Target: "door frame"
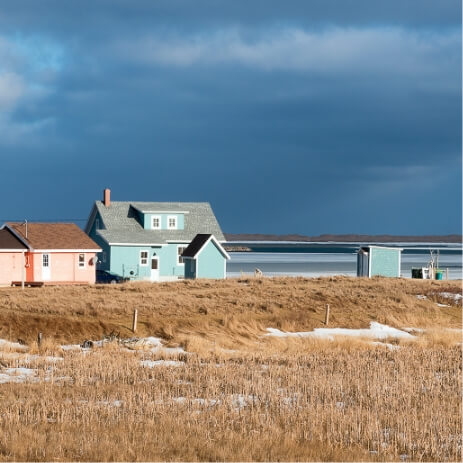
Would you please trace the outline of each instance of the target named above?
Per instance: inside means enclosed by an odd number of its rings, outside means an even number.
[[[51,264],[51,254],[49,253],[43,253],[42,256],[42,280],[45,281],[49,281],[51,278],[51,268],[50,270]],[[46,258],[48,259],[47,266],[44,266],[44,258],[45,256],[49,256]],[[47,269],[45,272],[44,269]]]

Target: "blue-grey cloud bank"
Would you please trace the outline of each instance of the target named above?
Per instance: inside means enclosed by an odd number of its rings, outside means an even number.
[[[93,201],[100,198],[104,187],[111,187],[113,200],[166,201],[210,201],[225,232],[288,233],[448,234],[461,232],[461,107],[461,5],[460,1],[394,0],[311,1],[137,0],[81,0],[77,2],[5,0],[0,7],[0,87],[1,219],[55,220],[86,219]]]

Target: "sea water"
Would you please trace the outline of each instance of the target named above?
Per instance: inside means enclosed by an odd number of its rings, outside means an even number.
[[[250,252],[229,252],[231,259],[227,264],[227,277],[236,277],[253,274],[257,267],[265,276],[300,276],[311,277],[340,275],[351,276],[356,276],[358,247],[349,243],[343,246],[338,243],[332,246],[326,245],[305,245],[301,248],[298,244],[281,246],[277,245],[274,249],[268,244],[262,247],[257,246]],[[439,268],[444,270],[444,280],[448,271],[448,279],[462,279],[462,252],[458,245],[449,246],[435,245],[440,247],[439,252]],[[431,256],[428,248],[422,245],[411,246],[408,244],[401,254],[401,277],[411,278],[411,267],[426,267],[431,260]],[[435,261],[438,253],[433,251]]]

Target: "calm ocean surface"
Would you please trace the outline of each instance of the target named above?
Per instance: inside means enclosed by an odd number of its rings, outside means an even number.
[[[357,251],[360,245],[335,243],[331,244],[320,244],[314,243],[301,245],[295,244],[275,244],[273,249],[271,243],[251,244],[253,252],[230,252],[231,260],[227,262],[227,277],[238,277],[244,274],[253,274],[257,267],[267,276],[301,276],[312,277],[336,275],[356,276]],[[443,269],[445,278],[445,270],[448,269],[448,279],[462,279],[462,250],[457,245],[409,244],[402,243],[399,247],[403,247],[401,268],[403,277],[411,278],[411,267],[425,267],[430,260],[429,248],[439,249],[439,268]],[[249,243],[238,243],[242,245],[249,245]]]

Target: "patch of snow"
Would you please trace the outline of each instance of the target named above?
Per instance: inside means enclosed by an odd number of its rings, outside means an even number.
[[[427,296],[423,295],[416,295],[416,298],[422,300],[426,300],[427,298]]]
[[[405,327],[401,329],[403,330],[410,333],[411,332],[423,333],[424,331],[424,330],[420,328],[410,327]]]
[[[21,368],[8,368],[4,369],[0,375],[0,384],[11,383],[21,383],[25,382],[29,379],[36,378],[37,370],[33,369],[20,367]]]
[[[265,336],[286,337],[308,337],[332,340],[334,336],[363,337],[376,339],[399,338],[414,338],[411,334],[404,331],[375,322],[370,322],[370,329],[358,329],[336,328],[315,328],[314,331],[308,332],[285,332],[272,328],[267,328],[268,333]]]
[[[98,401],[97,400],[96,405],[101,406],[101,405],[105,406],[109,406],[120,407],[122,406],[124,402],[120,400],[116,400],[112,401],[102,400],[104,401]]]
[[[185,363],[180,361],[166,360],[155,360],[157,361],[149,360],[140,360],[140,365],[147,368],[152,368],[158,366],[176,366],[174,367],[186,365],[185,364]]]
[[[133,352],[139,350],[154,352],[160,352],[174,354],[187,353],[183,348],[179,347],[171,348],[163,346],[161,338],[153,337],[147,337],[145,338],[135,338],[120,340],[121,346],[121,350]],[[108,341],[100,340],[98,341],[91,341],[92,345],[92,348],[84,348],[80,345],[76,344],[68,345],[62,345],[61,349],[65,351],[79,350],[83,352],[87,352],[96,347],[102,347]]]
[[[62,361],[63,359],[62,357],[48,356],[42,356],[34,354],[27,354],[15,352],[0,352],[0,358],[2,359],[15,360],[19,360],[25,363],[29,363],[36,360],[42,360],[46,362],[54,363],[55,362]]]
[[[253,403],[258,400],[258,396],[253,395],[233,394],[230,396],[233,405],[235,409],[239,409],[243,408],[247,406],[251,403]]]
[[[71,344],[73,345],[62,345],[60,346],[63,351],[80,350],[82,349],[80,345],[76,344]]]
[[[371,344],[381,346],[383,346],[390,350],[396,350],[400,349],[400,346],[388,343],[386,343],[376,341],[371,343]]]
[[[442,293],[436,293],[440,296],[445,298],[452,299],[457,302],[458,301],[461,299],[463,299],[463,295],[458,293],[441,292]]]
[[[13,349],[20,350],[24,351],[28,349],[28,347],[24,345],[17,342],[12,342],[2,339],[0,339],[0,349]]]
[[[437,306],[440,307],[451,307],[449,305],[445,304],[437,303]]]

